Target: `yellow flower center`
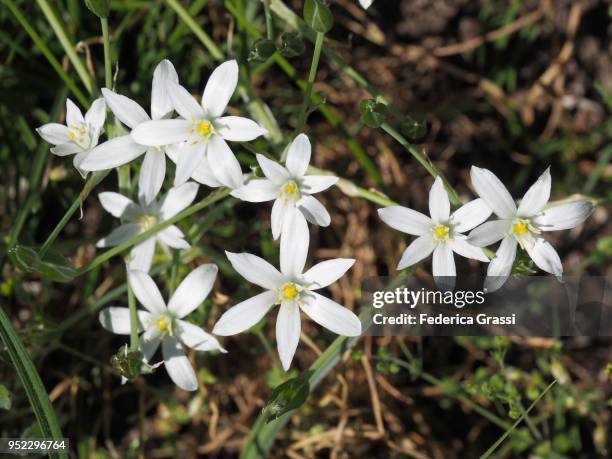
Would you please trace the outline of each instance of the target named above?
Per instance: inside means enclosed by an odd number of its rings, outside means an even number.
[[[87,146],[90,140],[86,129],[84,125],[80,124],[81,125],[72,125],[68,126],[69,129],[67,134],[70,140],[78,144],[83,147]]]
[[[156,326],[157,330],[161,333],[167,333],[169,330],[170,325],[170,321],[165,317],[159,317],[156,322]]]
[[[297,190],[298,189],[296,184],[295,183],[291,181],[284,185],[283,192],[286,194],[294,194]]]
[[[441,225],[437,225],[433,230],[433,232],[436,238],[441,240],[447,237],[449,233],[449,229],[447,226]]]
[[[203,137],[207,138],[213,133],[214,129],[211,122],[207,120],[200,120],[197,124],[197,130],[199,134]]]
[[[281,290],[282,295],[285,300],[293,300],[298,295],[298,291],[294,283],[288,283],[283,286]]]
[[[154,225],[156,220],[154,216],[142,213],[136,215],[133,221],[134,223],[138,225],[144,230],[146,230],[150,228]]]
[[[528,232],[528,224],[524,222],[518,222],[513,225],[513,232],[517,235],[522,235]]]

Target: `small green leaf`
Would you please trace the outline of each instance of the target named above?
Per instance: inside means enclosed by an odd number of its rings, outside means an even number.
[[[366,126],[373,128],[377,128],[381,126],[384,122],[387,114],[387,108],[384,104],[373,99],[362,99],[359,106],[363,121]]]
[[[427,124],[425,120],[418,120],[408,116],[402,121],[400,129],[403,135],[404,135],[410,140],[417,140],[423,137],[427,132]]]
[[[8,255],[14,265],[19,269],[26,272],[32,272],[36,270],[35,267],[40,263],[40,259],[37,252],[33,248],[24,246],[17,245],[12,247],[8,250]]]
[[[55,282],[69,282],[78,274],[70,262],[58,252],[54,250],[49,250],[41,260],[36,250],[31,247],[17,245],[8,250],[9,257],[16,267],[25,272],[38,273],[43,277]]]
[[[304,53],[305,49],[305,45],[302,37],[299,32],[293,31],[295,32],[284,32],[281,36],[281,43],[278,47],[278,52],[283,56],[289,58],[295,57],[300,55]]]
[[[328,5],[323,2],[323,0],[306,0],[304,6],[303,13],[304,19],[307,25],[317,32],[322,33],[326,33],[332,28],[333,22],[333,16]]]
[[[267,418],[266,422],[270,422],[295,409],[299,408],[307,400],[310,390],[310,386],[307,374],[291,379],[273,389],[269,399],[264,409]]]
[[[110,0],[85,0],[85,3],[88,9],[90,10],[100,18],[103,19],[109,17],[110,7]]]
[[[259,63],[264,62],[270,58],[276,51],[276,46],[273,41],[266,39],[261,39],[256,41],[250,51],[248,58],[248,62],[254,62]]]
[[[11,396],[8,390],[4,385],[0,384],[0,409],[9,410],[11,409]]]
[[[110,362],[112,367],[122,376],[129,380],[133,380],[141,374],[149,374],[153,372],[154,368],[145,364],[143,366],[143,354],[139,351],[130,351],[128,345],[123,345],[116,354],[111,357]]]

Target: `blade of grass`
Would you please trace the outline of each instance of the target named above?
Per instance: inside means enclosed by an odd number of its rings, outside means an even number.
[[[77,99],[82,106],[88,108],[90,104],[87,98],[79,88],[71,77],[64,70],[60,63],[51,52],[42,38],[35,30],[27,20],[25,16],[21,13],[12,0],[6,0],[6,3],[9,9],[40,51],[46,58],[56,72],[65,83],[68,88]]]
[[[57,418],[49,399],[46,390],[38,373],[27,351],[23,346],[11,324],[9,319],[4,310],[0,307],[0,336],[7,350],[9,357],[24,388],[39,425],[42,436],[47,439],[60,441],[63,437]],[[55,459],[68,459],[67,452],[49,452],[49,457]]]

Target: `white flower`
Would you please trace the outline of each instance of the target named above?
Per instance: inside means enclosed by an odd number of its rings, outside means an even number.
[[[280,305],[276,325],[276,335],[278,351],[282,365],[285,370],[289,368],[300,338],[301,321],[300,316],[300,309],[314,321],[333,332],[345,336],[357,336],[361,334],[361,322],[354,313],[330,299],[315,292],[315,290],[325,287],[339,279],[354,263],[354,259],[331,259],[319,263],[303,273],[309,245],[309,236],[307,222],[303,219],[295,218],[288,222],[288,227],[281,237],[280,258],[281,272],[260,257],[246,253],[234,253],[226,252],[228,259],[236,271],[249,281],[265,289],[266,291],[236,305],[224,313],[213,329],[214,334],[225,336],[237,334],[257,324],[274,305]]]
[[[233,196],[248,202],[261,202],[275,200],[272,210],[271,218],[273,238],[277,239],[282,232],[283,224],[290,217],[292,209],[299,209],[305,218],[313,224],[321,226],[328,226],[331,220],[328,211],[317,199],[311,196],[330,187],[336,183],[339,178],[332,176],[325,176],[305,175],[311,157],[311,147],[308,137],[301,133],[289,146],[285,167],[258,154],[257,159],[266,179],[253,179],[240,188],[231,192]]]
[[[373,1],[374,0],[359,0],[360,5],[365,9],[367,9],[372,5]]]
[[[242,171],[238,162],[226,141],[250,141],[261,135],[267,134],[266,130],[250,119],[234,116],[222,116],[237,85],[239,71],[237,62],[233,60],[222,64],[213,71],[204,90],[200,106],[186,89],[177,84],[168,84],[175,111],[184,119],[160,120],[148,121],[137,126],[131,133],[133,140],[141,144],[153,146],[158,145],[181,144],[180,150],[174,155],[177,163],[175,185],[180,185],[194,175],[199,166],[211,171],[217,186],[224,185],[233,188],[241,187],[243,180]]]
[[[477,194],[486,201],[500,219],[485,223],[471,232],[468,240],[475,245],[483,247],[502,240],[495,256],[488,267],[485,286],[489,292],[499,289],[510,274],[516,254],[517,244],[524,248],[537,266],[541,269],[558,277],[562,276],[563,270],[561,261],[556,251],[542,236],[542,232],[573,228],[583,222],[592,212],[592,204],[587,201],[576,201],[545,208],[550,196],[551,180],[549,169],[544,172],[525,194],[518,208],[509,192],[503,184],[491,171],[473,166],[471,170],[471,180]]]
[[[112,192],[104,192],[99,194],[99,199],[104,209],[114,216],[121,219],[124,223],[115,229],[107,236],[97,242],[97,247],[110,247],[118,245],[149,229],[156,224],[172,217],[190,205],[197,193],[198,185],[193,182],[188,182],[180,186],[172,188],[160,202],[154,201],[148,204],[143,203],[137,204],[130,199],[118,193]],[[129,265],[130,269],[148,272],[151,267],[156,241],[177,249],[186,249],[191,246],[184,240],[184,235],[178,227],[171,225],[133,247],[131,251]]]
[[[166,169],[165,152],[168,146],[164,145],[150,146],[138,143],[128,134],[110,139],[93,149],[80,166],[85,170],[92,171],[110,169],[123,165],[146,153],[139,175],[139,195],[146,204],[151,203],[162,187]],[[151,98],[151,118],[138,103],[125,96],[116,93],[106,88],[101,89],[105,99],[116,118],[132,130],[141,124],[151,120],[158,120],[169,116],[173,110],[172,102],[167,89],[169,84],[178,84],[178,76],[171,62],[163,59],[154,71]]]
[[[176,385],[185,390],[192,391],[197,390],[197,377],[181,345],[183,345],[198,351],[209,351],[216,350],[226,352],[218,343],[217,339],[200,328],[182,319],[198,307],[207,297],[213,286],[218,270],[214,264],[206,264],[197,268],[184,278],[166,305],[159,290],[151,277],[146,273],[139,271],[131,271],[129,275],[130,285],[137,299],[147,310],[138,310],[138,330],[142,333],[139,340],[139,348],[143,355],[145,363],[149,363],[161,343],[164,364],[169,376]],[[104,328],[116,334],[130,335],[130,313],[127,307],[110,307],[100,311],[99,320]]]
[[[465,257],[486,262],[490,261],[481,249],[469,243],[466,236],[462,233],[471,229],[485,221],[491,215],[491,210],[484,200],[478,199],[469,202],[451,214],[450,209],[450,202],[441,178],[437,176],[429,193],[429,207],[431,218],[417,211],[400,206],[392,206],[377,210],[380,218],[391,227],[405,233],[418,236],[405,250],[396,268],[400,270],[415,264],[427,257],[433,252],[432,272],[437,283],[449,288],[453,288],[456,269],[453,252]]]
[[[94,101],[84,118],[81,111],[69,98],[66,102],[66,125],[55,123],[47,123],[36,130],[44,140],[54,145],[50,153],[60,156],[76,155],[73,160],[73,164],[84,178],[88,173],[82,168],[82,164],[90,152],[98,143],[98,139],[102,132],[106,114],[105,100],[101,98]]]

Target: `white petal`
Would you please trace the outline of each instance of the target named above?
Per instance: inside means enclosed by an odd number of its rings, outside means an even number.
[[[591,213],[593,209],[592,203],[587,201],[578,201],[557,205],[553,207],[547,208],[539,216],[534,219],[534,222],[540,230],[547,231],[563,230],[573,228],[585,221]]]
[[[327,227],[331,223],[331,218],[325,207],[315,198],[311,196],[302,196],[299,202],[299,208],[309,222],[318,226]]]
[[[186,316],[198,307],[206,298],[212,289],[217,275],[218,269],[216,265],[212,264],[205,264],[197,268],[187,275],[179,285],[168,303],[168,309],[177,315],[177,317],[182,318]]]
[[[192,125],[190,121],[179,119],[148,121],[140,124],[129,133],[136,142],[143,145],[152,146],[156,146],[180,143],[188,138]]]
[[[304,134],[299,134],[290,145],[288,151],[286,163],[286,167],[294,177],[303,177],[310,162],[311,152],[311,145],[308,137]]]
[[[266,136],[269,132],[253,120],[247,118],[235,116],[227,116],[215,119],[215,128],[219,134],[227,141],[238,141],[242,142],[246,141],[250,141],[260,136]]]
[[[511,218],[516,214],[517,209],[513,199],[507,189],[499,179],[489,170],[472,166],[470,173],[472,184],[476,192],[492,209],[494,213],[502,219]]]
[[[187,391],[195,391],[198,386],[197,379],[193,367],[192,367],[179,342],[174,338],[170,336],[166,336],[162,342],[162,350],[164,359],[165,367],[172,381],[180,388]]]
[[[260,321],[276,302],[277,298],[277,294],[272,291],[266,291],[240,303],[234,306],[224,313],[215,325],[213,329],[214,334],[222,336],[230,336],[244,331],[255,325]]]
[[[551,184],[550,168],[547,168],[546,170],[530,188],[525,194],[519,205],[517,215],[525,217],[530,217],[538,214],[546,204],[550,198]]]
[[[153,236],[134,246],[130,252],[130,257],[128,265],[130,270],[136,270],[146,272],[150,270],[155,250],[156,240],[155,236]]]
[[[132,215],[136,213],[136,204],[130,199],[118,193],[112,192],[101,192],[98,196],[100,202],[104,209],[112,215],[118,218],[131,219]]]
[[[67,126],[78,125],[85,122],[85,120],[80,109],[78,107],[72,100],[68,98],[66,102],[66,122]]]
[[[191,204],[197,195],[198,185],[193,182],[188,182],[169,190],[160,206],[160,212],[163,220],[167,220],[186,208]]]
[[[293,302],[291,303],[284,303],[280,306],[276,323],[276,333],[277,347],[281,363],[285,371],[288,371],[299,342],[301,325],[299,307]]]
[[[130,224],[123,224],[111,231],[111,233],[97,242],[96,246],[102,248],[115,246],[127,241],[136,236],[140,233],[140,228],[138,225]]]
[[[70,142],[70,138],[68,136],[68,128],[64,125],[57,123],[48,123],[36,129],[39,135],[46,141],[54,145],[61,145]]]
[[[207,144],[203,142],[199,142],[193,145],[188,143],[183,145],[179,151],[179,154],[177,159],[174,183],[175,187],[183,185],[194,173],[205,157],[206,154]]]
[[[336,184],[338,180],[338,177],[331,176],[327,175],[323,176],[318,176],[308,175],[301,178],[303,190],[310,194],[314,194],[323,191]]]
[[[128,308],[124,307],[109,307],[102,310],[99,314],[99,320],[102,326],[107,330],[116,334],[129,335],[131,331],[130,322],[130,312]],[[151,314],[145,311],[137,310],[138,320],[138,330],[141,331],[145,328],[145,326],[151,318]]]
[[[72,142],[62,144],[54,146],[50,149],[51,153],[58,156],[66,156],[78,153],[83,151],[83,148]]]
[[[271,160],[260,154],[257,154],[256,157],[259,164],[264,174],[269,180],[278,185],[282,185],[290,178],[290,174],[288,170],[281,165]]]
[[[192,175],[192,179],[199,183],[212,187],[221,187],[222,185],[214,176],[207,159],[206,154]],[[176,163],[179,155],[182,148],[181,143],[177,145],[170,145],[165,148],[166,153],[171,160]]]
[[[306,221],[299,211],[293,210],[289,215],[283,225],[280,244],[280,264],[281,272],[284,276],[291,277],[298,276],[302,274],[308,253],[309,243],[309,233],[308,226]]]
[[[84,170],[89,171],[96,171],[114,168],[128,163],[141,155],[147,150],[146,146],[136,143],[130,135],[121,136],[113,138],[99,145],[92,149],[82,162],[80,167]]]
[[[168,83],[167,88],[171,97],[174,108],[178,114],[186,120],[193,122],[199,119],[204,118],[205,114],[204,112],[193,96],[181,85],[172,83]]]
[[[305,303],[301,309],[315,322],[336,334],[343,336],[359,336],[361,333],[361,321],[353,312],[328,298],[317,293],[311,293],[315,297],[315,301]]]
[[[524,244],[526,250],[532,259],[539,268],[558,277],[561,277],[563,273],[563,267],[559,255],[549,242],[541,237],[534,237],[531,241]]]
[[[429,207],[431,219],[436,223],[444,223],[448,221],[450,214],[450,202],[441,177],[437,176],[429,192]]]
[[[157,314],[163,313],[166,309],[165,303],[158,288],[152,278],[147,273],[140,271],[131,270],[129,273],[129,282],[135,296],[144,307],[151,312]]]
[[[155,199],[157,195],[162,188],[166,170],[166,161],[164,152],[154,148],[149,148],[146,153],[141,168],[139,176],[139,196],[146,205],[151,204]]]
[[[139,339],[139,348],[143,354],[143,360],[148,363],[152,360],[151,359],[157,350],[160,344],[160,340],[159,336],[155,336],[148,339],[147,338],[146,334],[142,334]]]
[[[465,204],[455,211],[451,216],[451,222],[454,224],[453,229],[455,232],[462,233],[472,229],[486,221],[492,213],[492,210],[481,197]]]
[[[448,243],[453,251],[458,254],[464,257],[473,259],[478,260],[484,262],[489,262],[489,259],[481,248],[471,244],[467,241],[463,239],[456,239],[448,241]]]
[[[426,235],[420,236],[411,243],[409,245],[404,251],[398,264],[396,269],[401,270],[413,265],[428,257],[433,251],[435,246],[433,238],[431,234],[424,234]]]
[[[83,178],[86,178],[88,172],[81,169],[81,165],[89,152],[88,150],[75,155],[73,158],[73,164],[74,166]]]
[[[315,265],[306,272],[304,273],[303,277],[306,282],[310,284],[309,287],[310,290],[316,290],[327,286],[335,282],[340,278],[352,267],[355,262],[355,259],[349,259],[340,258],[334,259],[326,260]]]
[[[401,206],[391,206],[378,210],[379,217],[388,225],[395,229],[408,234],[419,236],[430,233],[430,230],[433,224],[432,220],[423,214],[412,209]]]
[[[506,281],[511,272],[513,263],[516,256],[517,242],[513,236],[508,236],[503,239],[494,257],[489,264],[487,271],[487,277],[484,284],[485,288],[489,293],[499,289]]]
[[[151,102],[151,115],[153,119],[160,119],[169,113],[173,110],[173,101],[168,88],[169,84],[178,84],[179,80],[175,68],[169,60],[163,59],[157,66],[154,71],[152,83]]]
[[[198,351],[209,351],[218,350],[222,352],[227,352],[219,343],[217,339],[199,327],[183,320],[177,320],[176,325],[176,332],[180,341],[186,346]]]
[[[212,136],[209,141],[208,149],[206,157],[213,174],[220,183],[230,188],[235,189],[243,185],[243,174],[239,163],[234,154],[226,142],[220,136]]]
[[[510,232],[511,221],[507,220],[495,220],[493,221],[486,222],[470,232],[468,238],[468,242],[473,245],[479,247],[485,247],[498,241],[505,237]]]
[[[252,179],[246,184],[239,188],[232,191],[231,195],[244,201],[251,202],[263,202],[276,199],[279,193],[277,185],[267,179]]]
[[[359,0],[359,2],[362,7],[362,8],[367,9],[372,5],[373,1],[374,0]]]
[[[209,78],[203,93],[202,100],[202,106],[209,116],[218,117],[222,115],[227,105],[237,86],[239,69],[236,61],[232,60],[223,63],[214,70]]]
[[[442,290],[451,290],[455,287],[456,273],[456,268],[452,248],[447,244],[443,244],[437,246],[434,250],[432,260],[432,272],[437,286]]]
[[[280,237],[286,219],[288,214],[295,210],[294,206],[289,206],[284,204],[284,200],[280,199],[276,199],[273,205],[271,215],[271,227],[272,231],[273,239],[276,240]]]
[[[104,124],[106,116],[106,104],[104,98],[99,98],[94,101],[89,109],[85,115],[85,123],[96,132],[99,132],[102,128]]]
[[[120,95],[106,88],[102,88],[102,93],[110,109],[116,117],[124,124],[132,129],[142,123],[150,120],[150,118],[144,109],[136,102],[123,95]]]
[[[246,253],[234,253],[226,251],[227,257],[235,270],[243,277],[250,282],[270,290],[281,286],[284,281],[284,277],[276,268],[260,257]]]
[[[189,243],[184,240],[182,233],[176,226],[172,225],[164,229],[156,234],[157,239],[168,246],[180,250],[185,249],[189,249],[190,247]],[[182,235],[177,236],[172,229],[176,229]]]

